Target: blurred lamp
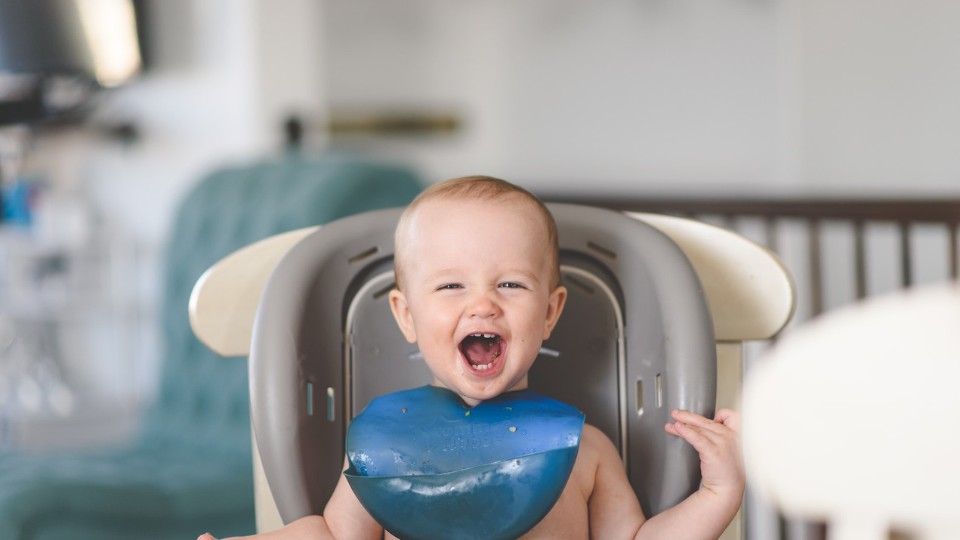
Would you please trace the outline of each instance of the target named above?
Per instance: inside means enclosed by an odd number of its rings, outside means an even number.
[[[102,87],[112,87],[127,81],[139,71],[142,64],[133,0],[0,0],[0,72],[37,75],[75,75],[88,77]]]
[[[117,86],[129,80],[141,70],[143,65],[139,20],[145,0],[0,0],[0,125],[64,119],[79,112],[94,90]]]

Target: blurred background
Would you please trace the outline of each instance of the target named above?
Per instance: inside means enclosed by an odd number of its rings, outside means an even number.
[[[429,183],[472,173],[507,178],[551,199],[620,202],[628,207],[694,213],[776,248],[798,278],[798,321],[861,297],[914,283],[942,280],[956,274],[956,227],[960,209],[960,4],[952,0],[718,0],[508,1],[378,0],[76,0],[85,37],[106,52],[76,58],[56,50],[76,51],[76,22],[40,30],[23,1],[0,0],[0,177],[3,201],[0,253],[0,446],[23,449],[86,448],[118,443],[135,437],[145,407],[155,398],[164,349],[159,336],[160,270],[178,202],[206,173],[282,155],[294,144],[306,155],[338,154],[403,165]],[[719,203],[767,201],[762,210],[735,212]],[[811,207],[833,211],[808,220]],[[878,201],[886,214],[869,213]]]

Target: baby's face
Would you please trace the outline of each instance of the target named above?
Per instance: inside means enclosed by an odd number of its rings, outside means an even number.
[[[527,373],[537,356],[542,342],[555,326],[566,297],[566,289],[554,286],[546,228],[529,202],[512,197],[504,200],[483,201],[465,200],[434,200],[425,202],[411,218],[402,244],[404,267],[402,288],[391,293],[391,308],[407,340],[417,344],[437,384],[458,393],[470,406],[508,391],[527,387]]]

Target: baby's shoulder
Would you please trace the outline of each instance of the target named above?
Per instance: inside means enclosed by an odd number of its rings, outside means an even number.
[[[581,436],[580,446],[574,468],[568,488],[575,489],[583,501],[590,501],[598,491],[603,492],[612,481],[623,475],[625,481],[625,470],[617,448],[608,436],[594,425],[584,424]]]
[[[589,423],[584,423],[581,438],[580,453],[589,458],[594,459],[607,459],[611,457],[619,458],[619,454],[612,440],[602,431]]]
[[[622,464],[618,450],[609,437],[601,430],[590,424],[584,424],[582,432],[580,445],[574,471],[579,483],[582,488],[586,489],[588,493],[592,491],[596,480],[601,470],[610,467],[610,464]]]

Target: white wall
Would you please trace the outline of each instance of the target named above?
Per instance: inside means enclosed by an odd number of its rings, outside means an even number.
[[[416,154],[433,179],[478,172],[499,175],[532,185],[570,190],[640,191],[702,188],[743,190],[781,183],[776,171],[778,83],[777,68],[777,5],[769,2],[644,2],[621,0],[598,3],[546,0],[518,3],[504,0],[452,4],[425,0],[385,8],[383,2],[365,0],[328,4],[326,22],[328,96],[334,106],[431,106],[457,109],[466,123],[462,135],[438,145],[398,144],[397,154]]]
[[[926,0],[911,2],[892,0],[786,0],[794,20],[795,60],[802,118],[799,144],[801,175],[813,190],[898,194],[957,194],[960,175],[960,62],[960,3],[950,0]]]
[[[435,0],[417,0],[394,6],[373,0],[328,3],[323,32],[329,59],[325,70],[329,100],[335,105],[451,107],[460,111],[467,125],[461,135],[438,143],[406,142],[383,145],[399,156],[416,156],[433,180],[474,171],[498,174],[536,186],[547,185],[573,191],[691,191],[711,193],[821,193],[952,194],[960,171],[960,102],[953,97],[960,93],[960,50],[960,4],[949,0],[910,2],[890,0],[669,1],[613,0],[599,3],[537,0],[520,3],[501,0],[452,4]]]

